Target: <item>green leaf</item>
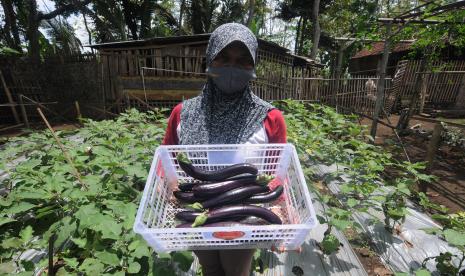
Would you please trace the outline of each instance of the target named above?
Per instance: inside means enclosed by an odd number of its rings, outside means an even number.
[[[320,245],[324,253],[324,254],[329,255],[333,253],[334,252],[338,251],[340,245],[340,241],[337,238],[337,237],[331,234],[327,235],[326,235]]]
[[[191,252],[187,251],[183,251],[181,252],[176,252],[172,254],[173,260],[179,264],[180,269],[186,272],[188,271],[191,266],[193,261],[193,257]]]
[[[0,220],[0,226],[1,226],[8,223],[16,221],[16,220],[11,218],[5,217],[1,217]]]
[[[169,254],[165,253],[158,253],[157,255],[159,259],[166,260],[168,260],[172,258],[173,257]]]
[[[130,262],[128,268],[128,272],[131,273],[138,273],[140,271],[141,267],[141,265],[137,262]]]
[[[99,223],[92,228],[93,229],[102,233],[102,238],[107,239],[119,240],[120,239],[120,235],[122,231],[122,224],[117,223],[112,217],[104,215],[102,215],[99,220]]]
[[[3,212],[3,213],[8,214],[17,214],[22,212],[27,211],[37,206],[28,202],[18,202],[20,203],[16,203],[12,206],[4,211]]]
[[[71,238],[71,241],[79,247],[83,249],[85,249],[85,247],[87,243],[87,239],[83,238]]]
[[[330,220],[330,224],[334,226],[339,230],[344,230],[351,225],[352,225],[352,222],[348,220],[332,219]]]
[[[397,272],[393,275],[398,276],[409,276],[409,273],[401,272]]]
[[[100,251],[94,253],[95,257],[97,257],[102,263],[114,266],[118,266],[120,264],[120,260],[118,256],[116,254],[106,251]]]
[[[33,236],[33,230],[31,226],[28,226],[22,230],[21,231],[19,234],[23,243],[28,243],[26,242],[30,241]]]
[[[87,227],[94,226],[98,221],[100,224],[99,218],[101,214],[100,213],[99,209],[96,208],[95,204],[88,204],[90,205],[85,205],[81,206],[79,210],[75,213],[76,219],[77,217],[80,221],[80,227]]]
[[[85,272],[89,275],[99,275],[103,272],[104,268],[104,264],[102,264],[99,260],[92,258],[88,258],[84,260],[84,261],[79,267],[78,269],[81,271]]]
[[[10,275],[14,273],[16,269],[16,266],[14,262],[6,262],[4,263],[0,263],[0,273],[3,274]]]
[[[418,276],[430,276],[431,274],[428,270],[424,269],[419,270],[415,271],[415,275]]]
[[[460,232],[452,229],[447,229],[443,231],[445,232],[444,233],[445,238],[449,244],[456,246],[464,246],[465,244],[465,234],[464,232]]]
[[[78,262],[77,258],[69,258],[63,257],[63,261],[64,260],[66,265],[74,269],[78,266],[79,262]]]
[[[13,238],[6,239],[2,241],[2,248],[7,248],[5,249],[12,248],[16,248],[20,247],[23,243],[22,240],[16,237],[11,237]]]
[[[347,201],[347,205],[352,208],[360,203],[360,201],[356,199],[353,198],[349,198]]]

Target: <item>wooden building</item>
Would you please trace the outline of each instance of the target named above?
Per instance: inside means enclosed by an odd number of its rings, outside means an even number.
[[[198,34],[185,36],[163,37],[157,37],[151,39],[98,44],[89,46],[99,51],[102,74],[102,80],[106,109],[111,109],[117,112],[128,106],[142,106],[148,103],[152,106],[171,106],[184,99],[193,97],[199,94],[205,81],[205,54],[210,34]],[[307,58],[291,54],[289,50],[274,43],[259,39],[258,57],[256,70],[258,78],[252,83],[255,94],[266,100],[275,100],[287,98],[305,99],[304,90],[295,88],[300,84],[295,78],[318,76],[322,66]]]
[[[377,75],[377,68],[382,56],[384,48],[384,42],[377,42],[361,50],[351,57],[349,64],[349,73],[353,75]],[[393,48],[390,53],[389,58],[387,72],[387,76],[394,76],[396,66],[400,60],[405,59],[410,51],[410,47],[413,42],[398,42]]]

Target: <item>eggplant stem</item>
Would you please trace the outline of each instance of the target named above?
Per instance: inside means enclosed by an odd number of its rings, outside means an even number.
[[[256,183],[262,185],[266,185],[274,179],[275,177],[270,175],[262,174],[263,175],[259,175],[256,180]]]
[[[198,210],[202,210],[204,209],[201,203],[197,202],[193,203],[186,206],[192,209]]]
[[[195,218],[194,223],[193,222],[192,227],[195,227],[200,226],[204,224],[205,224],[206,221],[208,217],[207,213],[206,212],[199,215]]]
[[[192,163],[188,158],[186,154],[181,152],[182,153],[178,153],[176,157],[177,160],[181,162],[187,163],[188,164],[192,164]]]

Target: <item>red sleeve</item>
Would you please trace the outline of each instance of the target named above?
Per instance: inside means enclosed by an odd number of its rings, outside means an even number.
[[[268,137],[269,143],[286,143],[287,141],[286,123],[282,114],[278,109],[274,109],[269,111],[267,116],[264,122],[265,129]]]
[[[172,111],[172,112],[168,120],[168,123],[166,131],[165,136],[162,142],[162,145],[175,145],[179,144],[177,133],[177,128],[180,122],[180,118],[182,106],[182,102],[181,104],[176,105]]]

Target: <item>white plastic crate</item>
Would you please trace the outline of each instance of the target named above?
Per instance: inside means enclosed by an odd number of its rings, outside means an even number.
[[[230,144],[228,145],[192,145],[160,146],[156,150],[134,225],[134,231],[142,235],[149,245],[159,252],[190,250],[264,248],[276,247],[290,250],[298,248],[304,241],[309,231],[317,225],[317,221],[309,193],[296,151],[292,144]],[[180,222],[175,219],[175,214],[183,209],[172,195],[173,191],[177,189],[178,181],[191,182],[195,180],[185,174],[177,164],[176,155],[181,152],[186,153],[194,165],[206,170],[215,170],[235,163],[244,162],[254,164],[259,170],[259,174],[267,174],[275,176],[283,185],[285,200],[278,204],[271,203],[265,206],[277,213],[283,221],[283,225],[261,225],[230,227],[213,227],[175,228]]]

